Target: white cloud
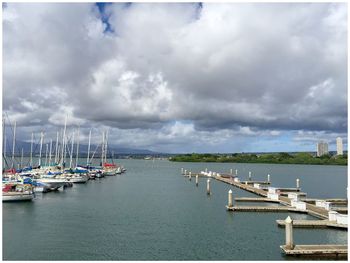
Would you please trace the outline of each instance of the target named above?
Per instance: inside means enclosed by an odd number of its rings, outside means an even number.
[[[234,139],[258,136],[278,136],[289,130],[306,130],[320,132],[344,133],[347,129],[347,9],[345,3],[329,4],[224,4],[204,3],[201,8],[196,4],[113,4],[106,7],[110,25],[114,32],[105,32],[107,25],[101,21],[101,16],[95,4],[43,4],[9,3],[3,10],[3,59],[4,109],[23,125],[38,125],[52,127],[63,124],[64,114],[69,113],[74,123],[103,125],[116,128],[116,132],[121,134],[120,143],[124,140],[134,145],[154,147],[162,145],[188,144],[188,148],[200,149],[204,145],[219,145]]]

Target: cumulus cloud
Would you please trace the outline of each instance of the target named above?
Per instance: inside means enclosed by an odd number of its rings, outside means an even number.
[[[223,149],[232,141],[240,139],[248,145],[250,137],[275,138],[292,130],[297,142],[298,131],[332,134],[345,134],[347,129],[347,8],[345,3],[275,4],[152,4],[138,3],[128,4],[116,3],[104,6],[102,11],[93,3],[61,4],[43,4],[9,3],[3,9],[3,110],[20,125],[32,129],[46,128],[55,130],[63,125],[65,115],[69,114],[70,124],[82,125],[82,129],[89,127],[110,127],[118,136],[113,137],[116,143],[160,149],[167,151],[171,149],[204,150],[204,142],[208,145],[208,150]],[[239,147],[245,149],[244,144],[236,142],[227,147]]]

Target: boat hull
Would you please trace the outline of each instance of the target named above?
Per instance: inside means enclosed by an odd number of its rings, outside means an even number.
[[[34,197],[32,193],[21,193],[15,192],[17,193],[3,193],[2,197],[2,201],[5,202],[11,202],[28,201],[32,201],[32,200]]]

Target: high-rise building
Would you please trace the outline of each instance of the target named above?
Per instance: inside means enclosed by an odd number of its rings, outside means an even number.
[[[321,156],[329,153],[328,150],[328,143],[321,141],[317,143],[317,156],[319,157]]]
[[[343,146],[342,139],[341,137],[337,137],[336,140],[337,151],[337,155],[343,155]]]

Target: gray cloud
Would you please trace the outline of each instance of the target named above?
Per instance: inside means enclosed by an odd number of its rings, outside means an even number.
[[[207,141],[219,146],[215,136],[221,136],[225,142],[232,140],[238,135],[246,138],[248,130],[272,136],[269,131],[307,131],[345,134],[347,127],[347,4],[220,4],[204,3],[201,8],[196,4],[113,4],[105,7],[105,13],[101,14],[95,4],[17,4],[9,3],[3,10],[3,109],[22,126],[52,129],[62,125],[66,114],[70,114],[70,124],[112,127],[120,137],[117,142],[164,149],[176,145],[188,145],[194,149]],[[171,129],[191,127],[188,134],[169,135]],[[107,31],[101,17],[107,18],[113,32]]]

